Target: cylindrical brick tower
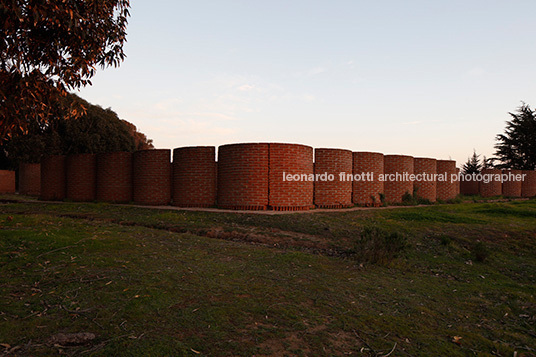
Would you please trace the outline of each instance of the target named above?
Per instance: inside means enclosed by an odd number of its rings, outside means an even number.
[[[435,202],[437,194],[436,187],[437,189],[436,179],[435,174],[436,176],[437,169],[436,165],[437,165],[436,159],[428,158],[414,158],[414,172],[416,176],[414,183],[414,191],[415,195],[423,199],[429,200],[431,202]]]
[[[403,197],[406,193],[413,194],[413,186],[414,182],[408,177],[414,173],[414,158],[410,156],[400,155],[384,155],[384,164],[385,180],[384,184],[385,194],[385,200],[390,203],[401,203]]]
[[[16,192],[15,171],[7,170],[0,170],[0,193],[14,193]]]
[[[41,188],[41,168],[39,163],[21,163],[19,166],[19,193],[23,195],[34,196],[39,196]]]
[[[297,144],[269,143],[269,205],[271,209],[276,210],[288,211],[292,210],[306,210],[313,207],[314,180],[288,180],[283,176],[288,174],[295,175],[314,175],[313,164],[313,147]]]
[[[210,147],[184,147],[174,149],[173,154],[172,204],[176,206],[187,207],[213,207],[216,203],[216,176],[215,147]]]
[[[512,175],[517,176],[517,175],[522,176],[522,170],[503,170],[502,173],[504,175],[508,175],[507,179],[503,181],[502,191],[502,195],[506,197],[522,197],[522,180],[516,180],[516,176],[512,178]]]
[[[171,200],[171,150],[167,149],[152,149],[136,151],[132,154],[133,192],[133,200],[136,204],[147,205],[168,205]]]
[[[322,208],[342,208],[352,206],[352,182],[351,178],[352,172],[352,153],[350,150],[319,148],[321,149],[315,149],[315,157],[314,170],[316,179],[314,183],[314,202],[317,207]]]
[[[532,170],[523,170],[522,173],[526,175],[524,178],[522,185],[522,197],[535,197],[536,195],[536,171]]]
[[[245,144],[231,144],[218,147],[218,161],[217,168],[218,172],[217,181],[217,203],[220,208],[233,209],[256,210],[266,210],[268,206],[269,178],[269,144],[263,143],[249,143]]]
[[[380,153],[370,152],[353,152],[353,167],[352,174],[355,176],[352,184],[352,200],[354,204],[365,206],[379,206],[382,204],[380,195],[384,195],[384,182],[380,180],[380,175],[384,175],[384,155]]]
[[[482,175],[489,175],[487,182],[484,180],[480,181],[479,187],[480,195],[483,197],[501,196],[502,192],[502,183],[500,179],[502,172],[498,169],[483,169],[481,172]]]
[[[96,199],[99,201],[121,203],[127,203],[132,201],[132,154],[129,152],[114,152],[110,153],[97,154]]]
[[[94,201],[96,197],[96,154],[76,154],[67,156],[66,161],[66,198],[75,201],[79,201],[83,202]]]
[[[456,198],[456,181],[452,179],[456,177],[456,162],[452,160],[437,160],[437,172],[438,176],[437,185],[437,200],[441,200],[445,201]]]
[[[43,157],[41,161],[41,188],[40,199],[45,200],[64,200],[66,193],[66,180],[65,155],[52,155]]]

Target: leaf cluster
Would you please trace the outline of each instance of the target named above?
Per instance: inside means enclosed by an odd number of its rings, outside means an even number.
[[[58,102],[67,96],[67,91],[91,84],[90,79],[95,73],[97,67],[118,66],[124,59],[123,45],[126,40],[126,29],[130,5],[128,0],[0,0],[0,138],[27,131],[32,123],[46,123],[60,113],[67,113],[73,117],[77,117],[84,113],[85,107],[58,107]]]

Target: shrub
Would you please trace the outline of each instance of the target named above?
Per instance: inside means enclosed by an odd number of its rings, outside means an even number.
[[[409,205],[415,205],[415,200],[413,195],[408,192],[406,192],[402,197],[402,204]]]
[[[463,203],[463,199],[462,195],[457,195],[455,198],[451,199],[450,199],[446,202],[452,204]]]
[[[415,196],[416,203],[419,205],[431,205],[434,203],[429,200],[429,199],[418,196]]]
[[[412,205],[410,206],[417,205],[432,205],[433,203],[428,199],[419,196],[415,190],[414,194],[409,194],[411,193],[407,192],[402,196],[402,200],[401,205]]]
[[[451,244],[452,240],[452,238],[450,236],[446,235],[441,235],[439,238],[441,245],[448,246]]]
[[[383,193],[379,193],[379,195],[382,206],[386,206],[387,203],[385,199],[385,194]]]
[[[364,262],[385,264],[397,257],[399,253],[405,249],[407,245],[407,236],[399,232],[390,232],[377,226],[365,226],[362,231],[359,237],[355,239],[353,248],[351,252],[354,258],[359,261]]]
[[[479,241],[471,248],[471,252],[475,261],[479,262],[483,262],[489,257],[490,253],[487,247],[484,242]]]

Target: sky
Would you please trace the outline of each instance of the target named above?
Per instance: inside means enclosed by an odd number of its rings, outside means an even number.
[[[475,151],[488,157],[494,154],[495,136],[504,131],[505,123],[523,102],[536,107],[536,0],[485,1],[362,0],[222,0],[216,1],[132,0],[125,50],[127,57],[120,67],[101,69],[92,80],[93,84],[76,93],[90,102],[115,111],[120,117],[133,123],[154,142],[155,147],[172,149],[185,146],[213,146],[244,142],[284,142],[304,144],[317,148],[338,148],[454,160],[460,165]]]

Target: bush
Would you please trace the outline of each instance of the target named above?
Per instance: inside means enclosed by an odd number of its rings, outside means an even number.
[[[385,264],[397,257],[399,253],[405,249],[407,245],[407,236],[399,232],[390,232],[377,226],[365,226],[360,235],[354,242],[354,246],[351,252],[354,258],[359,261],[364,262]]]
[[[402,197],[402,205],[407,205],[411,206],[418,205],[432,205],[433,203],[428,199],[422,197],[417,193],[417,189],[415,189],[413,193],[413,194],[406,192]]]
[[[414,196],[408,192],[406,192],[402,197],[402,204],[407,205],[413,205],[417,204],[415,202]]]
[[[490,252],[484,242],[479,241],[472,247],[471,252],[475,261],[479,262],[483,262],[489,257],[490,253]]]
[[[455,198],[451,199],[450,199],[446,202],[452,204],[463,203],[463,199],[462,195],[457,195]]]
[[[451,244],[452,240],[452,238],[450,236],[446,235],[441,235],[439,238],[441,245],[448,246]]]
[[[379,193],[380,201],[382,206],[386,206],[387,204],[386,200],[385,199],[385,194],[383,193]]]

